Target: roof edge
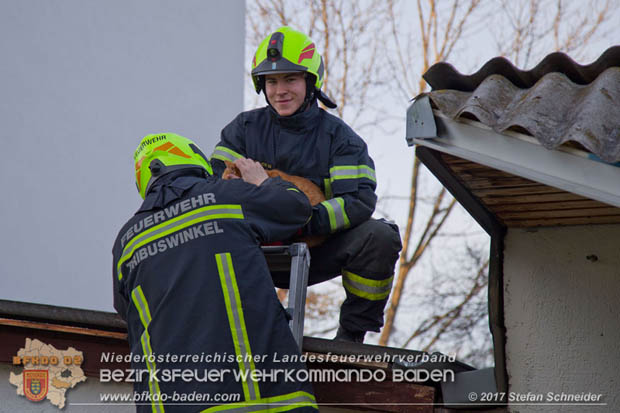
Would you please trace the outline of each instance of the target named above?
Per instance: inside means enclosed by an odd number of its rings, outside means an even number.
[[[31,303],[7,300],[0,300],[0,316],[11,319],[35,321],[43,321],[48,323],[87,327],[96,327],[111,330],[126,331],[127,327],[125,322],[115,313],[93,310],[89,310],[43,304]]]
[[[533,68],[529,70],[522,70],[516,67],[506,57],[495,57],[488,61],[475,73],[468,75],[462,74],[447,62],[440,62],[433,65],[424,73],[423,77],[433,90],[450,89],[471,92],[475,90],[485,78],[494,74],[500,74],[505,77],[516,86],[523,89],[532,87],[539,79],[551,72],[559,72],[564,74],[574,83],[582,85],[588,84],[595,80],[601,73],[610,67],[620,66],[620,46],[611,46],[593,62],[586,65],[582,65],[576,62],[566,54],[561,52],[555,52],[546,56]]]

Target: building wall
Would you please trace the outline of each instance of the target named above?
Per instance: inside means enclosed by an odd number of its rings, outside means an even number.
[[[615,411],[620,405],[620,357],[617,349],[620,338],[620,321],[618,307],[620,300],[620,225],[602,225],[549,228],[534,230],[510,229],[506,237],[504,270],[505,318],[507,333],[506,353],[510,393],[541,395],[549,403],[547,392],[574,394],[603,394],[600,402],[607,403],[607,407],[563,407],[567,411]],[[518,406],[514,403],[511,412],[563,410],[557,406]]]
[[[208,156],[219,138],[220,131],[243,107],[243,89],[251,81],[244,73],[245,20],[245,0],[221,1],[187,0],[79,0],[45,1],[1,0],[0,5],[0,137],[2,156],[0,163],[0,251],[0,298],[81,308],[112,311],[112,246],[117,232],[139,207],[141,199],[135,188],[132,154],[142,137],[150,133],[175,132],[194,139]]]

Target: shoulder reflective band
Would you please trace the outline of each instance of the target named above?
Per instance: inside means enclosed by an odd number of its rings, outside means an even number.
[[[350,222],[346,213],[344,203],[344,198],[338,197],[324,201],[319,204],[327,209],[329,219],[331,232],[335,232],[339,229],[345,228],[345,229],[350,227]]]
[[[203,412],[214,412],[241,413],[283,412],[304,407],[311,407],[318,410],[315,397],[311,394],[303,391],[299,391],[293,393],[265,398],[248,402],[244,402],[234,403],[216,406],[202,411]]]
[[[242,384],[245,400],[256,400],[260,398],[259,383],[252,379],[252,372],[255,368],[248,337],[240,295],[230,253],[221,253],[215,255],[219,275],[227,312],[229,324],[241,374],[243,378]]]
[[[357,179],[366,178],[376,183],[375,170],[366,165],[352,165],[350,166],[335,166],[330,169],[330,178],[332,182],[337,180],[348,179]]]
[[[153,353],[150,341],[150,336],[148,332],[148,327],[151,321],[151,315],[147,300],[146,299],[140,285],[138,285],[131,293],[132,300],[137,309],[144,328],[144,330],[141,336],[141,341],[143,352],[149,373],[150,378],[156,370],[156,366],[154,362],[149,361]],[[159,384],[157,380],[149,380],[149,388],[151,399],[152,411],[158,413],[164,413],[164,408],[161,400]]]
[[[351,293],[359,297],[374,301],[386,299],[389,295],[392,287],[393,277],[383,280],[376,280],[365,278],[345,270],[342,270],[342,280],[344,288]]]
[[[213,205],[200,208],[193,210],[164,222],[141,233],[132,239],[125,247],[117,265],[118,279],[122,280],[122,264],[129,260],[137,249],[144,245],[175,232],[204,221],[219,219],[244,219],[243,213],[240,205]]]
[[[290,187],[292,188],[287,188],[288,191],[300,192],[298,189],[294,188]]]
[[[212,154],[211,155],[210,159],[216,159],[224,161],[229,161],[233,162],[237,159],[244,158],[242,155],[224,146],[216,146]]]

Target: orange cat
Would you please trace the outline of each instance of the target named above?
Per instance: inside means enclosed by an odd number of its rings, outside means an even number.
[[[274,177],[278,176],[282,179],[292,183],[307,196],[311,205],[314,206],[325,200],[325,197],[320,188],[311,181],[305,178],[298,176],[290,175],[276,169],[265,171],[269,177]],[[222,174],[222,179],[231,179],[231,175],[242,176],[239,170],[231,161],[224,161],[226,165],[226,168]],[[326,238],[326,236],[304,236],[296,240],[304,242],[310,247],[316,246],[322,243]]]

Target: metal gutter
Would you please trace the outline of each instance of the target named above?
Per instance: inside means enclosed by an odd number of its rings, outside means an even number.
[[[408,111],[407,132],[406,138],[409,145],[416,144],[519,176],[614,206],[620,207],[620,168],[570,153],[556,150],[547,150],[523,139],[517,139],[506,134],[497,133],[479,122],[467,120],[455,121],[436,111],[432,112],[428,96],[422,96],[413,103]],[[436,130],[436,136],[429,136],[433,129],[428,126],[432,116]],[[409,116],[421,116],[417,121],[420,127]]]

